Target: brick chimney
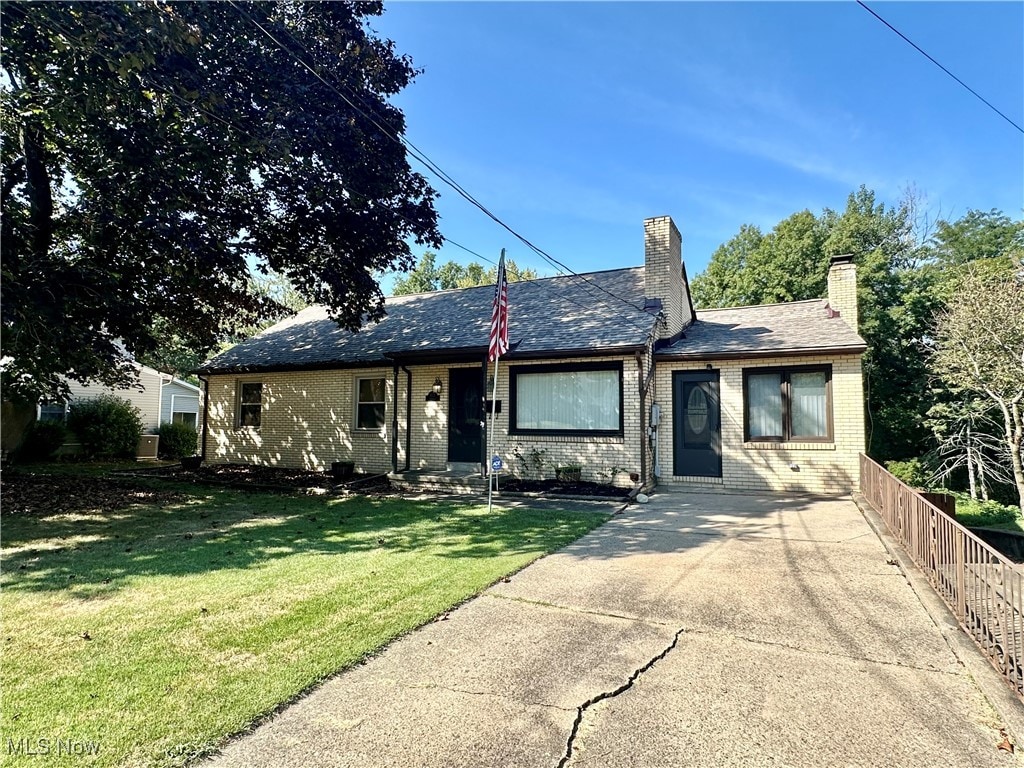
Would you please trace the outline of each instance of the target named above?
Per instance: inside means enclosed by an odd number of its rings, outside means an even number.
[[[660,300],[667,324],[659,328],[656,338],[663,339],[677,335],[692,319],[692,307],[681,254],[681,235],[670,216],[644,219],[645,251],[645,297],[650,306],[653,300]]]
[[[832,256],[827,279],[828,295],[828,303],[831,309],[838,311],[839,315],[854,331],[858,331],[858,310],[856,269],[853,254],[842,254]]]

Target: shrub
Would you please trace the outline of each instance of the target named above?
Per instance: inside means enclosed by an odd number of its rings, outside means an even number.
[[[176,423],[164,422],[159,429],[159,452],[161,457],[177,460],[186,457],[192,456],[196,453],[198,444],[198,434],[196,428],[186,423]]]
[[[27,462],[48,461],[66,441],[68,436],[68,431],[63,424],[55,422],[35,422],[29,429],[24,440],[17,453],[18,460]]]
[[[71,404],[68,416],[68,426],[78,439],[84,456],[88,458],[130,458],[136,455],[137,445],[143,429],[139,410],[126,400],[112,395],[102,395],[94,399],[79,401]]]
[[[913,488],[927,488],[930,482],[930,473],[924,462],[919,457],[905,461],[892,461],[886,462],[886,469],[897,478]]]
[[[945,491],[956,497],[956,514],[957,520],[966,526],[987,527],[1012,527],[1021,522],[1021,509],[1014,505],[1005,505],[993,500],[986,501],[973,499],[967,493],[955,491],[951,492]]]

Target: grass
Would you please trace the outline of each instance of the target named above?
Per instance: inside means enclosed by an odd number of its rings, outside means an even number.
[[[191,760],[329,675],[356,662],[545,553],[563,546],[604,521],[602,516],[566,512],[494,511],[459,504],[364,498],[333,499],[251,494],[227,490],[205,491],[182,487],[183,502],[84,514],[4,518],[3,527],[2,725],[4,765],[36,765],[39,757],[8,755],[8,741],[47,739],[97,744],[91,766],[168,766]],[[82,765],[83,757],[50,753],[46,765]]]

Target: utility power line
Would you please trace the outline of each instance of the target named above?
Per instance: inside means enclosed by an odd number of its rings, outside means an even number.
[[[859,5],[887,27],[915,49],[992,110],[1020,132],[1024,134],[1024,128],[1001,111],[915,43],[861,0],[856,0]]]
[[[407,148],[410,154],[465,199],[558,270],[585,283],[637,312],[644,312],[644,309],[610,292],[580,275],[523,236],[491,211],[408,139],[393,129],[382,124],[370,108],[369,113],[358,105],[335,85],[329,82],[307,62],[290,50],[262,24],[250,15],[233,0],[228,0],[229,4],[283,51],[326,86],[336,93],[347,104],[365,117],[387,137]],[[284,29],[283,33],[295,45],[307,54],[312,55],[306,46]],[[604,299],[590,293],[595,299],[610,307]],[[337,85],[345,88],[344,84],[338,81]],[[328,72],[336,80],[332,73]]]
[[[154,92],[169,98],[181,106],[193,109],[207,118],[223,125],[255,142],[261,141],[250,132],[233,121],[208,110],[193,101],[184,98],[169,90],[158,89]],[[582,303],[562,293],[554,292],[542,279],[525,281],[547,291],[555,298],[589,311],[593,307]],[[442,235],[445,241],[490,265],[496,266],[497,262],[460,243]],[[44,23],[50,30],[72,37],[72,32],[54,20],[47,19]],[[650,327],[639,323],[629,316],[621,315],[615,318],[645,332],[650,332]],[[118,65],[110,56],[100,51],[93,51],[95,55],[113,66]],[[581,275],[573,273],[574,276],[603,291],[602,287],[596,285]],[[408,223],[413,223],[397,210],[391,210],[394,214]],[[600,297],[595,296],[584,288],[584,292],[593,299],[607,305]],[[637,309],[631,302],[624,302],[632,308]],[[379,129],[386,132],[384,128],[378,125]]]

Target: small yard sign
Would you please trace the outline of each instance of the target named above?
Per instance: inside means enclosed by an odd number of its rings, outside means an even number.
[[[503,463],[501,457],[496,455],[491,458],[491,468],[493,472],[500,472],[503,467]]]

